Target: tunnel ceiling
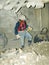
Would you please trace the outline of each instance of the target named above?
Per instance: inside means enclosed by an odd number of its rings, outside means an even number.
[[[49,0],[0,0],[0,9],[10,10],[14,10],[12,11],[17,12],[21,7],[26,6],[28,8],[31,6],[35,8],[43,8],[44,7],[44,3],[45,3],[49,2]]]

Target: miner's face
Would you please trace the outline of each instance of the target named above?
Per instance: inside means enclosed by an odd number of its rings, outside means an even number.
[[[20,22],[23,20],[19,19],[19,23]]]

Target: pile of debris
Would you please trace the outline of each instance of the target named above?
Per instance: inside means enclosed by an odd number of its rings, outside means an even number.
[[[49,65],[49,57],[43,54],[42,56],[40,53],[38,55],[37,51],[33,50],[34,46],[33,48],[34,44],[33,46],[27,47],[22,50],[23,49],[10,49],[6,50],[3,52],[1,52],[0,57],[0,65]],[[44,44],[39,44],[41,45],[37,45],[40,46]],[[35,45],[35,47],[36,47],[36,46]],[[28,50],[29,50],[29,51],[28,52]]]

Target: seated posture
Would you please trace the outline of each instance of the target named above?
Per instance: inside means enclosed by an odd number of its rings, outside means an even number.
[[[39,35],[38,33],[34,38],[34,43],[44,41],[49,41],[48,30],[45,26],[44,29],[43,27]]]
[[[16,23],[15,28],[15,34],[17,39],[20,39],[21,43],[21,48],[25,47],[24,46],[24,39],[27,38],[28,38],[28,44],[30,45],[32,41],[32,36],[28,33],[29,32],[25,30],[28,28],[28,30],[32,30],[32,28],[27,25],[26,21],[24,16],[22,16],[18,19],[20,20]]]

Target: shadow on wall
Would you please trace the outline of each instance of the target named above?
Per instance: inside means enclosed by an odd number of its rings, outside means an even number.
[[[7,46],[8,40],[8,39],[5,33],[4,32],[0,32],[0,47],[1,45],[0,49],[2,46],[2,49],[5,48],[6,44]]]

